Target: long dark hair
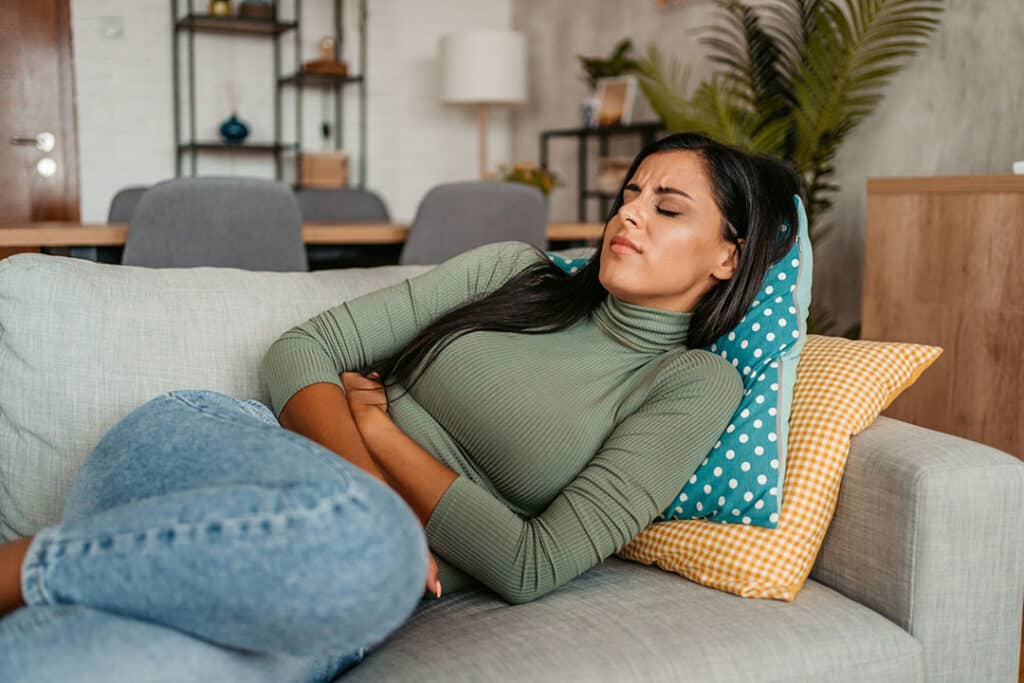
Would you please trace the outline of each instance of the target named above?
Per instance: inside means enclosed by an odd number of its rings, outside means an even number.
[[[750,307],[769,268],[787,253],[797,236],[797,218],[793,195],[805,196],[802,180],[790,167],[773,158],[750,154],[695,133],[678,133],[656,140],[641,150],[631,164],[605,220],[605,228],[623,204],[623,190],[645,158],[655,153],[680,150],[696,152],[702,159],[718,207],[723,216],[722,237],[739,247],[738,267],[731,279],[719,281],[698,303],[691,318],[686,343],[687,348],[703,348],[737,325]],[[601,250],[600,245],[586,265],[571,276],[546,257],[522,270],[495,291],[450,310],[419,332],[401,351],[364,369],[364,374],[377,371],[382,381],[394,374],[396,382],[408,386],[418,380],[426,366],[455,338],[473,331],[484,330],[538,334],[559,331],[590,315],[609,294],[599,280]],[[745,239],[741,249],[738,240]]]

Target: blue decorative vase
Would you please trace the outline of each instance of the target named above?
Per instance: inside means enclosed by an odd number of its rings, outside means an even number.
[[[232,113],[230,117],[222,123],[219,130],[222,137],[227,144],[241,144],[249,134],[249,129],[242,121],[238,119],[236,113]]]

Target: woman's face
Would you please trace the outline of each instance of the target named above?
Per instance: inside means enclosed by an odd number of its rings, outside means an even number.
[[[737,246],[722,237],[723,217],[713,198],[712,189],[701,158],[696,152],[686,151],[657,152],[645,158],[625,187],[622,206],[606,227],[602,240],[599,278],[604,288],[621,300],[634,304],[680,312],[692,312],[700,300],[718,281],[731,278],[738,260]],[[611,243],[617,237],[626,238],[638,247],[639,252]]]

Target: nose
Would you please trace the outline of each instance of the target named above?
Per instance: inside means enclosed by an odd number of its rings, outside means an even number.
[[[624,201],[619,210],[619,215],[623,223],[629,225],[634,228],[639,228],[643,224],[644,214],[643,204],[638,196],[630,201]]]

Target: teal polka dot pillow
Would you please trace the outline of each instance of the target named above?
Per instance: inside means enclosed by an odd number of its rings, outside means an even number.
[[[794,196],[798,217],[798,235],[789,252],[770,268],[751,307],[735,328],[705,348],[730,362],[742,374],[745,394],[726,429],[711,451],[659,519],[690,519],[705,518],[721,522],[777,528],[785,468],[786,441],[798,360],[806,338],[806,322],[810,303],[813,261],[804,207],[799,197]]]
[[[580,258],[566,258],[558,254],[551,252],[545,252],[551,261],[560,267],[565,273],[573,274],[585,266],[590,257]]]

